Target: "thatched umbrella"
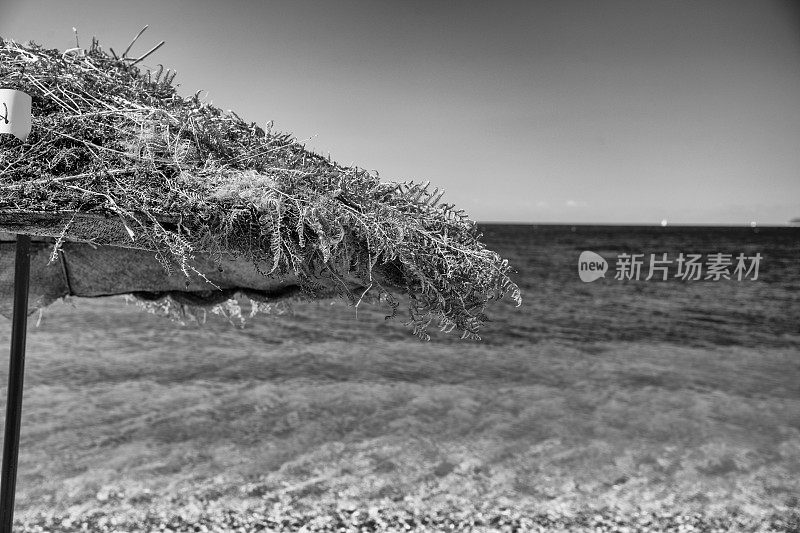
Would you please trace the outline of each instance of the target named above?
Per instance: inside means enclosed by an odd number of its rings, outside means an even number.
[[[11,523],[21,396],[25,319],[29,311],[67,295],[92,297],[127,293],[182,313],[226,301],[240,293],[259,303],[285,298],[343,296],[356,305],[364,299],[383,300],[393,316],[399,304],[398,295],[406,295],[409,326],[423,339],[430,324],[446,331],[459,331],[464,338],[477,338],[488,301],[508,295],[519,304],[519,290],[509,277],[509,263],[482,245],[475,223],[453,206],[441,202],[442,192],[417,182],[386,183],[361,168],[343,166],[307,150],[289,135],[258,127],[202,101],[198,93],[188,98],[177,95],[170,70],[141,70],[136,66],[146,55],[136,59],[103,50],[94,39],[90,47],[61,51],[0,40],[0,87],[22,91],[32,96],[32,129],[26,141],[0,134],[0,233],[0,277],[0,312],[8,315],[16,298],[6,436],[9,455],[4,462],[0,527]],[[12,277],[12,249],[15,253],[16,274]]]

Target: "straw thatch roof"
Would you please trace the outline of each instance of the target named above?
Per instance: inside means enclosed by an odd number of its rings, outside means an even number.
[[[104,51],[94,39],[91,46],[62,52],[0,39],[0,87],[26,91],[33,99],[33,130],[25,143],[7,135],[0,136],[0,230],[49,237],[34,257],[34,281],[61,277],[39,301],[44,304],[63,294],[87,295],[135,293],[144,298],[171,297],[183,305],[200,305],[241,290],[256,298],[277,298],[297,288],[312,296],[337,293],[355,302],[365,297],[384,297],[391,305],[398,290],[409,295],[410,322],[422,337],[428,324],[474,336],[483,321],[486,303],[508,294],[519,304],[519,288],[509,279],[510,265],[483,245],[474,223],[461,211],[441,201],[441,191],[416,183],[387,183],[363,169],[344,166],[308,151],[289,135],[258,127],[203,101],[198,94],[185,98],[177,93],[170,70],[141,70],[137,60]],[[0,300],[9,295],[8,253],[1,252]]]

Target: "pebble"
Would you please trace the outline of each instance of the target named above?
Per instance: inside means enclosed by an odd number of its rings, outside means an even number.
[[[699,532],[728,531],[762,533],[800,531],[800,510],[784,516],[775,515],[769,520],[743,520],[742,516],[730,517],[705,517],[701,515],[663,512],[654,513],[641,511],[624,515],[619,510],[607,509],[562,516],[551,512],[527,513],[501,509],[438,509],[434,511],[417,508],[382,508],[373,506],[352,510],[322,509],[311,512],[296,512],[290,506],[246,512],[223,509],[207,510],[190,518],[177,510],[172,513],[165,511],[153,512],[138,521],[127,520],[108,511],[97,509],[80,516],[37,516],[17,523],[15,531],[30,533],[43,531],[68,533],[82,531],[103,532],[173,532],[280,532],[297,531],[320,532],[439,532],[443,531],[488,532],[616,532],[640,533],[653,532]]]

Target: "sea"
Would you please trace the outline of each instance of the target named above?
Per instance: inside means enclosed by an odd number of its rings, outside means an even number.
[[[51,524],[82,523],[87,517],[172,516],[190,521],[215,509],[251,517],[277,506],[314,517],[336,508],[395,508],[436,514],[436,509],[533,509],[534,513],[568,513],[617,508],[633,521],[637,512],[691,513],[763,522],[773,515],[799,517],[800,475],[800,227],[738,227],[481,224],[482,241],[509,261],[523,296],[521,307],[506,299],[491,303],[481,340],[461,340],[457,334],[433,331],[429,342],[420,341],[404,323],[402,307],[394,319],[386,320],[387,309],[372,302],[355,308],[340,300],[292,303],[288,311],[250,317],[244,300],[245,326],[209,312],[206,323],[181,325],[148,313],[121,297],[58,301],[29,319],[17,502],[18,515],[47,531],[69,531]],[[0,346],[9,346],[10,321],[2,319]],[[121,530],[150,530],[133,521]],[[0,365],[0,383],[6,383],[5,365]]]
[[[491,315],[494,321],[483,332],[485,343],[524,343],[555,339],[568,342],[631,341],[667,342],[686,346],[735,345],[751,347],[800,347],[800,227],[653,226],[488,224],[481,227],[486,245],[508,259],[517,271],[514,278],[522,290],[524,303],[518,310],[509,305],[498,306]],[[598,254],[608,262],[606,275],[588,283],[579,277],[579,258],[586,250]],[[689,269],[679,270],[681,254],[685,262],[693,253],[699,266],[685,276]],[[741,253],[744,269],[736,271]],[[640,272],[631,267],[635,258]],[[758,253],[757,274],[753,264]],[[655,269],[649,279],[651,264]]]

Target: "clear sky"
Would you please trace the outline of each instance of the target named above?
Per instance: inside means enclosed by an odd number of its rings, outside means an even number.
[[[141,54],[162,39],[168,43],[144,63],[174,68],[182,95],[204,89],[212,102],[260,124],[274,119],[277,130],[290,132],[312,149],[343,163],[378,171],[385,180],[426,179],[448,191],[445,197],[481,221],[658,223],[664,218],[674,223],[783,224],[800,213],[800,2],[780,0],[555,1],[331,1],[88,1],[0,0],[0,36],[62,49],[74,46],[74,25],[84,46],[94,35],[119,53],[145,24],[151,25],[129,55]]]

